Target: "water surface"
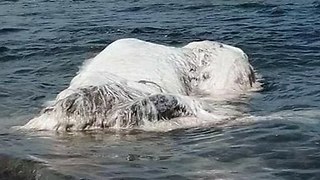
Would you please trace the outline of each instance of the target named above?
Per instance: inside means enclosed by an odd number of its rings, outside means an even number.
[[[235,1],[227,0],[207,1],[203,0],[191,2],[183,0],[159,2],[142,0],[114,1],[92,0],[88,1],[78,0],[37,1],[31,0],[6,0],[0,2],[0,158],[0,179],[150,179],[320,179],[320,112],[320,2],[315,0],[248,1],[244,0]],[[92,57],[114,40],[127,37],[133,37],[165,45],[180,46],[196,40],[216,40],[242,48],[249,56],[254,67],[264,78],[264,90],[234,105],[244,110],[252,116],[254,123],[244,124],[226,127],[202,127],[176,130],[165,133],[131,131],[119,132],[52,133],[48,132],[32,133],[20,133],[13,131],[10,127],[23,124],[38,113],[44,103],[53,98],[66,87],[85,59]]]

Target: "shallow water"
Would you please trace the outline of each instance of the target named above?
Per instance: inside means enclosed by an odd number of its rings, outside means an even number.
[[[320,1],[311,0],[253,1],[176,1],[156,2],[135,0],[129,1],[73,0],[61,1],[7,0],[0,2],[0,158],[0,179],[144,179],[320,179],[320,114],[319,110],[320,102]],[[35,133],[15,132],[10,127],[24,124],[39,111],[43,103],[55,97],[58,92],[67,87],[69,82],[85,59],[92,57],[115,39],[133,37],[157,43],[177,46],[186,44],[191,41],[204,39],[215,40],[240,47],[248,54],[254,67],[264,78],[264,90],[255,94],[249,99],[232,104],[250,114],[254,122],[225,127],[202,127],[176,130],[164,133],[131,131],[123,132],[93,132],[66,134],[60,134],[45,132]]]

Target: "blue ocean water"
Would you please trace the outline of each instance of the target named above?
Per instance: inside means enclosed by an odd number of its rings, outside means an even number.
[[[315,179],[320,179],[320,4],[318,0],[264,0],[214,0],[185,1],[179,0],[154,1],[140,0],[58,0],[54,1],[42,0],[2,0],[0,4],[0,167],[0,179]],[[196,40],[214,40],[240,47],[249,55],[251,63],[264,79],[264,90],[255,94],[248,102],[239,104],[257,119],[255,123],[222,128],[212,127],[183,129],[165,133],[138,132],[134,131],[121,133],[103,132],[69,133],[55,133],[45,132],[33,134],[24,134],[11,131],[12,126],[24,124],[39,111],[43,103],[53,98],[66,87],[85,59],[92,57],[114,40],[128,37],[132,37],[162,44],[177,46]]]

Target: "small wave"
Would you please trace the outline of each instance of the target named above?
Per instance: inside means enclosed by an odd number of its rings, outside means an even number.
[[[216,7],[218,5],[208,4],[203,4],[201,5],[191,5],[183,7],[184,10],[198,10],[211,9]]]
[[[15,28],[11,27],[13,28],[1,28],[0,30],[0,34],[4,34],[18,32],[27,30],[29,29],[21,28]]]
[[[118,12],[125,12],[125,13],[129,12],[131,13],[145,11],[160,12],[164,12],[171,11],[171,10],[180,8],[181,7],[176,4],[172,3],[166,4],[154,3],[156,4],[150,4],[143,6],[138,6],[130,7],[118,10],[115,11]]]
[[[4,2],[18,2],[20,0],[1,0]]]
[[[199,32],[194,35],[197,37],[201,36],[205,37],[209,36],[209,37],[213,35],[215,33],[211,31],[201,31],[203,32]]]
[[[172,38],[181,37],[183,36],[183,32],[170,32],[172,33],[168,33],[168,34],[164,36]]]
[[[319,7],[320,9],[320,1],[314,1],[312,4],[314,8],[318,9]]]
[[[268,121],[287,122],[294,122],[306,124],[318,124],[319,122],[318,118],[320,115],[320,111],[316,107],[312,109],[307,109],[293,110],[289,108],[282,110],[278,112],[272,113],[268,115],[254,116],[250,116],[251,122],[255,122],[256,123]]]
[[[104,33],[110,33],[123,32],[127,32],[121,28],[123,28],[124,27],[116,26],[110,26],[106,25],[104,26],[95,26],[82,29],[79,31],[89,32],[93,32],[97,33],[95,32]]]
[[[0,179],[13,180],[34,179],[75,179],[74,177],[65,175],[59,173],[49,169],[44,164],[31,160],[27,159],[23,159],[12,157],[8,155],[2,154],[0,154]]]
[[[13,74],[24,74],[28,73],[28,74],[32,72],[33,70],[34,72],[34,68],[19,68],[15,70],[14,69]]]
[[[275,17],[279,17],[285,15],[287,13],[287,9],[285,9],[281,7],[276,6],[276,7],[269,8],[258,10],[257,13],[262,13],[268,15],[266,16]]]
[[[10,61],[17,60],[20,58],[21,58],[21,56],[15,55],[4,55],[6,56],[2,56],[0,59],[0,62],[6,62]]]
[[[0,92],[0,98],[6,97],[10,97],[10,94],[5,92]]]
[[[39,12],[29,12],[27,13],[22,13],[18,15],[24,17],[29,16],[37,16],[42,14]],[[19,0],[17,0],[17,1],[18,1]]]
[[[10,97],[11,94],[10,93],[8,89],[3,89],[5,88],[0,87],[0,97]]]
[[[137,34],[144,33],[154,33],[163,31],[167,31],[168,29],[161,28],[151,27],[143,27],[139,28],[135,28],[131,30],[131,33]]]
[[[286,12],[286,10],[282,8],[278,7],[273,8],[271,10],[271,14],[274,15],[284,15]]]
[[[231,22],[235,21],[234,22],[245,20],[250,18],[248,17],[228,17],[225,19],[222,20],[225,21],[233,21]]]
[[[29,99],[33,101],[37,101],[41,99],[43,99],[47,96],[41,95],[34,95],[29,98]]]
[[[8,47],[4,46],[0,46],[0,53],[6,52],[10,50]]]
[[[39,87],[42,88],[55,87],[56,85],[52,83],[47,82],[43,82],[39,84]]]
[[[131,7],[120,10],[117,10],[117,12],[135,12],[140,11],[145,9],[145,7],[137,6],[135,7]]]
[[[255,8],[273,8],[277,6],[275,5],[266,3],[258,2],[246,2],[248,3],[244,3],[235,5],[235,7],[240,8],[248,9]]]

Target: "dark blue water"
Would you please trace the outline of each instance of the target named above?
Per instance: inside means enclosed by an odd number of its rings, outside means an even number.
[[[54,1],[28,0],[5,0],[0,2],[0,179],[197,179],[320,179],[320,1],[312,0],[270,0],[262,1],[232,0],[166,1],[131,0],[126,1],[82,0],[58,0]],[[157,43],[176,46],[183,45],[191,41],[207,39],[219,41],[240,47],[248,54],[254,67],[264,77],[264,90],[256,94],[247,102],[240,105],[245,107],[255,119],[255,123],[222,128],[213,127],[178,130],[166,133],[128,132],[119,133],[105,132],[91,132],[71,134],[46,132],[33,134],[13,132],[10,127],[24,124],[38,112],[44,102],[55,97],[58,92],[67,87],[69,82],[85,59],[92,57],[113,41],[124,37],[133,37]]]

